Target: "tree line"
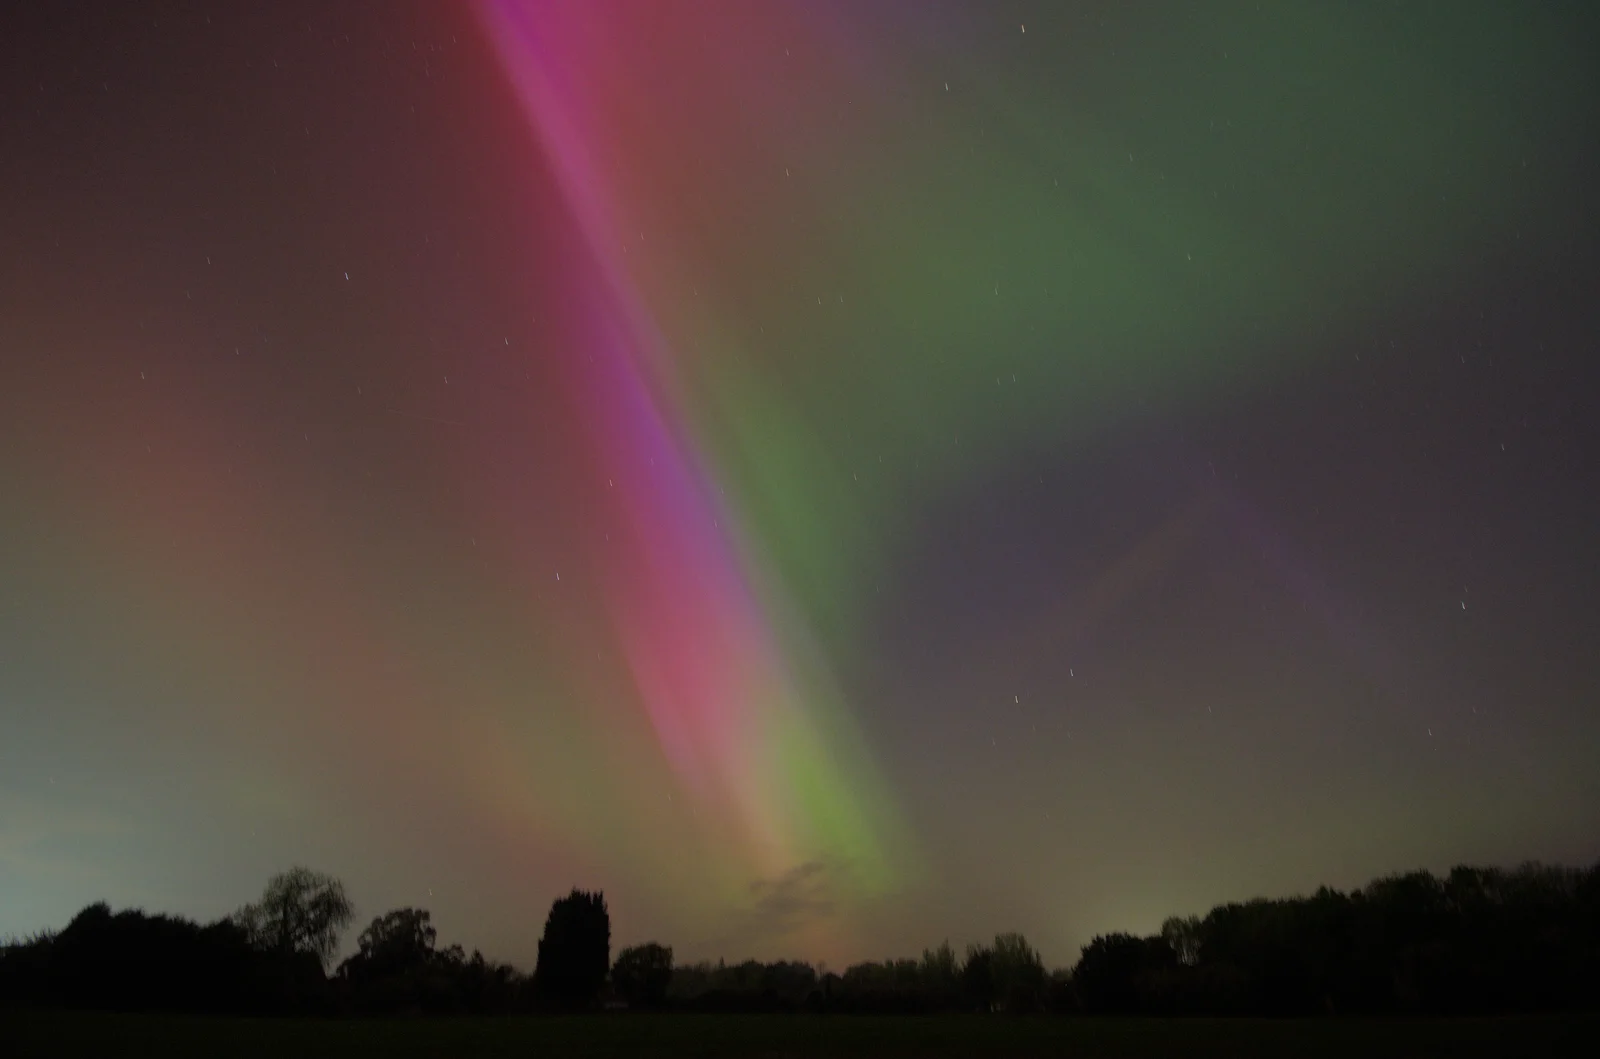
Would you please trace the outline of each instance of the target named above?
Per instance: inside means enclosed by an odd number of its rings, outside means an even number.
[[[1424,871],[1384,878],[1349,893],[1323,888],[1308,897],[1223,904],[1203,916],[1173,917],[1153,936],[1114,934],[1093,938],[1072,967],[1049,970],[1021,933],[1003,933],[958,955],[948,942],[912,958],[862,962],[835,974],[801,961],[675,964],[671,948],[653,942],[624,948],[612,961],[609,914],[603,894],[574,890],[551,905],[531,975],[455,945],[440,948],[428,910],[404,907],[377,916],[357,935],[355,952],[333,963],[355,911],[340,881],[299,867],[270,879],[261,899],[212,924],[92,904],[61,929],[0,946],[0,1006],[266,1014],[521,1013],[596,1009],[870,1013],[992,1012],[1169,1015],[1272,1015],[1519,1012],[1600,1007],[1600,863],[1586,870],[1527,864],[1514,869],[1459,867],[1440,878]]]

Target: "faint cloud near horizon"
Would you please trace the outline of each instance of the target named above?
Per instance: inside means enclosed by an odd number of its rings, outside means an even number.
[[[749,904],[733,916],[729,930],[718,942],[725,951],[742,952],[765,950],[784,943],[793,943],[796,935],[834,919],[840,914],[850,875],[848,863],[820,858],[800,863],[776,875],[753,880],[748,886]]]
[[[750,892],[755,901],[753,912],[754,918],[775,927],[787,924],[791,929],[817,917],[831,915],[837,906],[835,875],[840,874],[838,868],[823,860],[812,860],[798,865],[773,878],[755,880],[750,885]]]

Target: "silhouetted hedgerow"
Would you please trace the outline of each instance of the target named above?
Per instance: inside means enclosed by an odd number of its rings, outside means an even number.
[[[1600,864],[1586,871],[1529,864],[1513,870],[1459,867],[1441,879],[1423,871],[1381,879],[1349,894],[1323,888],[1311,897],[1222,905],[1202,918],[1169,920],[1161,936],[1141,939],[1118,935],[1094,939],[1072,974],[1079,1001],[1089,1012],[1154,1014],[1491,1013],[1596,1007],[1600,996]]]
[[[315,1010],[323,997],[324,974],[314,957],[261,951],[250,944],[244,931],[228,919],[205,926],[180,918],[133,911],[112,912],[105,903],[85,907],[61,932],[9,947],[0,954],[0,1003],[46,1007],[127,1011],[184,1011],[226,1013],[262,1013]]]
[[[334,951],[350,906],[336,880],[300,870],[276,878],[263,902],[243,914],[205,926],[184,919],[90,905],[61,930],[0,947],[0,1006],[222,1013],[499,1013],[620,1007],[716,1012],[924,1013],[964,1011],[1164,1015],[1302,1015],[1358,1013],[1499,1013],[1600,1008],[1600,866],[1579,870],[1528,864],[1513,870],[1460,867],[1441,878],[1422,872],[1383,878],[1348,894],[1324,888],[1309,897],[1221,905],[1204,915],[1169,919],[1156,936],[1106,935],[1085,946],[1075,968],[1050,971],[1020,934],[1004,934],[957,957],[948,942],[915,958],[858,963],[835,975],[795,961],[673,965],[672,949],[653,943],[626,948],[609,968],[610,919],[603,896],[576,890],[551,905],[534,977],[453,946],[439,950],[429,912],[408,907],[377,916],[359,936],[357,950],[326,977],[322,957]]]

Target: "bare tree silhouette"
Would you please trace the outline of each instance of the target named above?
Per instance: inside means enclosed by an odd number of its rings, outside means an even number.
[[[339,938],[354,916],[354,910],[341,881],[298,865],[270,879],[260,901],[243,907],[235,914],[235,921],[243,928],[253,944],[262,949],[282,954],[307,953],[314,955],[324,967],[338,949]]]

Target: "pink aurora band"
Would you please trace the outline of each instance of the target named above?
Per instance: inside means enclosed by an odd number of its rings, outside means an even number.
[[[821,859],[846,867],[852,882],[870,889],[886,880],[883,822],[885,807],[857,745],[836,708],[824,718],[816,699],[838,700],[818,666],[787,658],[737,532],[737,513],[726,505],[670,394],[678,362],[621,254],[623,197],[601,157],[604,147],[615,147],[595,95],[626,83],[605,47],[607,20],[620,17],[613,8],[580,4],[487,0],[478,10],[577,231],[581,249],[560,262],[572,349],[559,370],[580,410],[587,456],[607,479],[608,524],[622,528],[601,557],[605,597],[640,703],[679,782],[720,832],[738,842],[751,877],[766,878]]]

